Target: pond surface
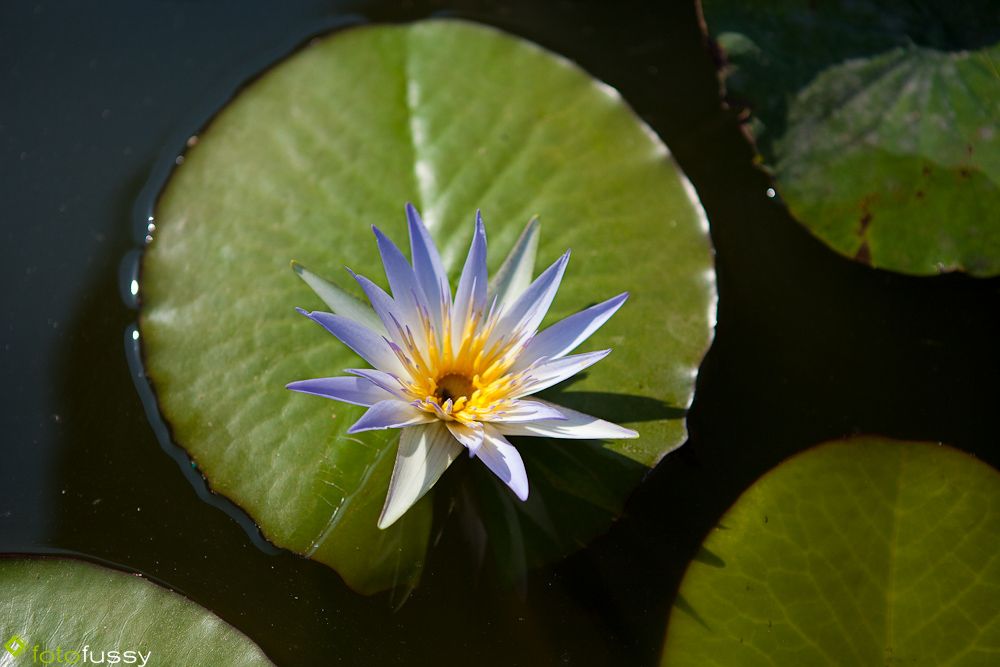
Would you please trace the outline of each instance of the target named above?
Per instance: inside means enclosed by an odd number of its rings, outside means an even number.
[[[754,480],[786,457],[818,443],[859,433],[946,442],[1000,467],[997,418],[1000,323],[1000,281],[953,275],[918,279],[867,268],[833,253],[789,217],[753,158],[734,111],[720,108],[717,78],[691,2],[615,4],[614,10],[571,2],[286,3],[104,2],[100,4],[6,2],[0,12],[0,275],[4,292],[0,333],[0,445],[5,466],[0,476],[0,553],[64,553],[142,573],[207,607],[256,640],[277,664],[657,664],[674,594],[688,562],[719,517]],[[650,473],[610,532],[573,557],[529,574],[523,590],[506,590],[489,564],[478,572],[457,527],[449,524],[431,550],[423,582],[398,611],[399,595],[357,596],[329,568],[288,553],[265,554],[232,516],[202,500],[183,469],[160,446],[133,384],[125,352],[136,313],[122,299],[121,259],[141,241],[143,191],[162,155],[220,106],[236,85],[290,48],[290,41],[355,14],[373,21],[413,20],[438,12],[496,25],[564,55],[616,89],[666,142],[698,191],[713,227],[720,295],[716,339],[703,364],[688,421],[691,440]]]

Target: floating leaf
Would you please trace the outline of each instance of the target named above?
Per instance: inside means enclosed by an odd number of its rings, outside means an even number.
[[[663,145],[612,90],[560,57],[492,29],[453,20],[353,29],[323,39],[268,72],[241,93],[201,135],[162,193],[156,212],[156,236],[144,260],[140,325],[149,374],[177,441],[187,448],[213,487],[245,508],[274,543],[329,564],[356,590],[370,592],[419,581],[432,519],[432,493],[384,532],[375,528],[396,455],[398,432],[345,433],[364,409],[286,391],[288,381],[343,374],[341,369],[366,365],[347,348],[293,309],[326,307],[288,266],[293,259],[319,274],[344,276],[339,284],[360,296],[343,265],[387,287],[370,227],[373,223],[406,248],[404,203],[411,200],[424,216],[452,280],[456,280],[472,235],[475,210],[482,209],[489,240],[489,270],[494,274],[530,218],[537,213],[541,227],[536,273],[572,247],[573,257],[545,325],[628,289],[632,296],[621,311],[578,351],[615,347],[613,353],[553,400],[572,408],[637,428],[640,439],[607,443],[526,439],[518,444],[527,464],[533,505],[543,502],[551,520],[541,536],[528,532],[519,558],[530,566],[564,556],[607,528],[647,469],[685,440],[684,413],[692,398],[697,368],[712,336],[715,297],[711,250],[702,209]]]
[[[793,457],[758,480],[723,517],[687,570],[671,615],[662,664],[671,666],[792,665],[838,666],[927,664],[936,666],[997,664],[1000,654],[1000,474],[991,467],[957,450],[929,443],[903,442],[874,437],[861,437],[825,444]]]
[[[137,576],[118,572],[80,561],[44,558],[5,558],[0,561],[0,587],[4,592],[4,604],[0,606],[0,632],[5,642],[14,636],[22,641],[12,643],[14,656],[0,647],[0,664],[74,663],[87,664],[94,662],[160,665],[259,667],[273,664],[250,639],[203,607]]]
[[[751,126],[764,159],[772,166],[777,187],[793,216],[838,252],[876,266],[907,273],[928,274],[957,269],[977,275],[1000,274],[1000,122],[1000,28],[998,3],[942,3],[929,1],[876,7],[846,2],[808,3],[786,0],[760,12],[753,1],[712,0],[704,4],[709,27],[732,61],[726,83],[734,103],[747,103],[755,113]]]

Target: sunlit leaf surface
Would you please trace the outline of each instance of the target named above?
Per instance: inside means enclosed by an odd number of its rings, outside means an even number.
[[[491,542],[501,570],[517,573],[575,550],[607,528],[647,469],[686,439],[684,416],[692,398],[697,367],[713,335],[715,294],[711,247],[701,206],[664,146],[611,89],[568,62],[529,43],[471,23],[436,21],[403,26],[353,28],[313,44],[249,85],[202,133],[162,195],[156,214],[157,233],[143,264],[141,329],[147,363],[165,417],[215,489],[244,507],[273,542],[334,567],[355,590],[370,592],[419,581],[432,522],[433,492],[385,532],[375,528],[394,461],[398,432],[345,433],[364,409],[285,390],[289,381],[339,374],[364,362],[293,308],[327,309],[288,264],[292,259],[358,293],[343,265],[387,287],[370,227],[376,225],[406,248],[404,203],[411,200],[423,214],[454,282],[459,274],[479,208],[487,224],[490,272],[495,272],[531,216],[538,214],[542,226],[536,274],[571,247],[570,265],[545,325],[626,290],[632,294],[623,309],[578,351],[614,347],[613,353],[569,386],[544,392],[551,401],[638,429],[638,440],[610,442],[518,440],[532,486],[528,505],[498,506],[493,488],[461,495],[455,475],[482,465],[477,460],[448,472],[437,486],[471,499],[472,511],[495,535]],[[510,520],[522,526],[523,540],[510,549]]]
[[[79,561],[47,558],[0,558],[0,588],[5,596],[0,608],[0,629],[5,643],[15,634],[26,644],[16,657],[0,647],[0,665],[113,663],[144,665],[184,665],[188,667],[261,667],[273,665],[256,645],[236,629],[206,609],[176,594],[139,577]]]

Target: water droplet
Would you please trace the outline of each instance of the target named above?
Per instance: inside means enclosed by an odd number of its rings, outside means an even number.
[[[138,291],[138,284],[137,280],[132,280],[130,286],[130,292],[133,296],[137,295]]]
[[[139,333],[137,329],[132,331],[132,339],[134,340],[138,340],[139,338]]]
[[[776,191],[772,188],[768,188],[766,192],[767,196],[771,198],[775,197],[776,193]]]

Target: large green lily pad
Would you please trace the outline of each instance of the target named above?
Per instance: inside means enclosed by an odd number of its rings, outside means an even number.
[[[726,51],[730,61],[726,81],[730,99],[753,109],[751,129],[764,160],[772,167],[777,188],[793,216],[836,251],[874,266],[915,274],[930,274],[958,269],[977,275],[1000,274],[1000,123],[1000,2],[956,3],[931,0],[873,5],[840,0],[821,2],[790,0],[765,5],[753,0],[705,0],[708,29]]]
[[[903,442],[874,437],[861,437],[825,444],[793,457],[758,480],[723,517],[689,567],[672,610],[662,664],[673,666],[828,666],[889,665],[982,666],[1000,663],[1000,475],[995,469],[955,449],[930,443]]]
[[[272,542],[330,565],[356,590],[370,592],[419,581],[432,520],[431,494],[384,532],[375,528],[395,459],[398,432],[345,433],[364,409],[285,390],[289,381],[342,374],[342,369],[366,365],[347,348],[293,309],[328,309],[289,267],[290,259],[349,286],[345,265],[387,287],[370,227],[376,225],[406,248],[404,203],[411,200],[421,212],[455,281],[472,236],[475,211],[481,209],[487,226],[490,272],[497,269],[531,216],[539,215],[542,230],[536,273],[572,247],[568,270],[545,325],[625,290],[632,294],[622,310],[578,351],[614,347],[615,351],[571,385],[547,396],[564,405],[637,428],[640,439],[614,442],[523,440],[517,443],[526,461],[532,498],[508,517],[524,516],[527,536],[515,558],[529,566],[564,556],[606,529],[647,469],[685,440],[684,410],[690,405],[698,365],[712,337],[715,297],[712,253],[703,210],[664,146],[612,90],[564,59],[493,29],[453,20],[356,28],[320,40],[249,85],[205,130],[163,192],[156,211],[156,235],[144,259],[140,326],[147,364],[164,416],[214,488],[246,509]],[[495,534],[509,530],[488,499],[476,505]],[[502,560],[510,550],[492,542]],[[440,483],[456,490],[447,473]]]
[[[4,602],[0,607],[0,635],[9,648],[0,648],[0,665],[94,663],[103,660],[105,664],[159,665],[260,667],[273,665],[255,643],[205,608],[139,577],[83,562],[63,559],[7,557],[0,560],[0,588],[4,593]]]

